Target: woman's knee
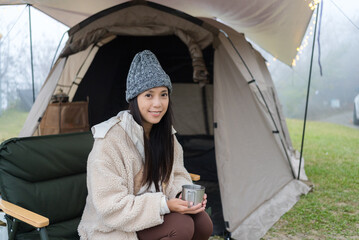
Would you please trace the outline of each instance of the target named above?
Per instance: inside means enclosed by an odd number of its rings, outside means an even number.
[[[212,235],[213,231],[213,225],[212,221],[206,212],[202,212],[193,216],[194,223],[195,229],[194,235],[193,239],[198,240],[203,239],[207,239]]]
[[[188,215],[181,214],[177,213],[170,213],[167,218],[171,217],[170,221],[172,222],[172,230],[170,234],[171,239],[186,240],[191,240],[193,237],[195,229],[194,222],[192,218]],[[165,221],[167,220],[165,216]]]
[[[176,240],[192,240],[194,233],[194,222],[192,218],[188,215],[184,215],[177,213],[171,213],[164,216],[164,220],[163,224],[159,225],[137,232],[138,239],[147,239]]]

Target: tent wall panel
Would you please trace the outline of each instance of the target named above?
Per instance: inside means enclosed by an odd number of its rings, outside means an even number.
[[[282,110],[282,106],[279,100],[277,92],[265,62],[265,61],[262,56],[258,51],[254,51],[256,52],[255,56],[259,65],[261,71],[263,76],[267,81],[268,85],[270,83],[271,94],[270,98],[273,99],[273,107],[277,110],[274,112],[276,112],[275,116],[277,119],[283,139],[285,139],[288,149],[292,149],[292,143],[290,137],[285,119],[285,117]]]
[[[267,128],[267,120],[263,118],[262,110],[257,105],[246,81],[243,76],[229,56],[227,51],[224,46],[219,46],[215,52],[214,85],[214,119],[218,126],[215,130],[216,159],[223,206],[223,212],[225,220],[229,222],[229,230],[233,231],[254,211],[262,204],[268,200],[293,178],[284,159],[279,147],[273,139],[273,135],[271,129]],[[237,212],[232,210],[237,208]]]
[[[93,45],[90,45],[84,50],[68,57],[66,58],[68,59],[65,67],[63,72],[64,72],[60,79],[59,79],[58,83],[60,86],[71,86],[81,68],[85,61],[87,59],[93,48]]]

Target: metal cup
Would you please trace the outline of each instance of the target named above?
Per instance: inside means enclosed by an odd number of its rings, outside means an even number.
[[[183,185],[182,188],[182,199],[186,201],[188,201],[188,207],[191,207],[190,204],[191,201],[193,204],[193,206],[198,204],[202,202],[205,191],[205,187],[200,185],[193,184],[191,185]]]

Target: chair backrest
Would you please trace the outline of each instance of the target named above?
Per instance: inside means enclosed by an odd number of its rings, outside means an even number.
[[[87,157],[93,146],[93,139],[90,132],[77,133],[9,139],[0,145],[0,192],[3,199],[40,214],[50,219],[50,224],[48,227],[48,232],[50,239],[60,237],[64,234],[66,239],[76,239],[77,235],[77,226],[81,217],[86,200],[87,193],[86,180],[86,173]],[[19,235],[29,233],[34,229],[24,223],[19,225],[18,231]]]

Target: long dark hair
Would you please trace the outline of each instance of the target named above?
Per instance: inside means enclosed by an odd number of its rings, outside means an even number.
[[[142,185],[148,184],[148,188],[153,182],[155,184],[156,192],[160,191],[159,183],[168,183],[172,170],[174,154],[174,141],[172,133],[172,113],[171,102],[169,98],[168,109],[158,124],[153,124],[148,140],[144,132],[144,146],[145,158],[144,173],[142,181]],[[138,124],[143,127],[142,120],[140,112],[138,106],[137,97],[130,100],[129,103],[129,107],[130,113]]]

